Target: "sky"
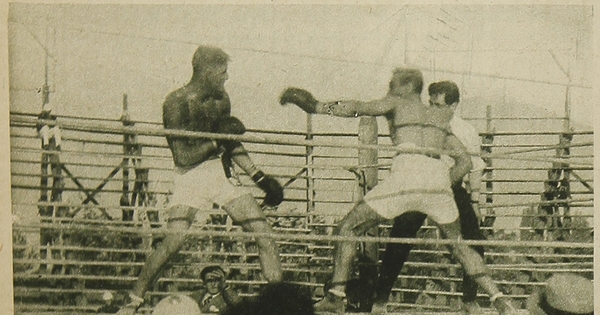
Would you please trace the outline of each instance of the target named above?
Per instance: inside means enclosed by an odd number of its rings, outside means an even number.
[[[122,94],[128,94],[132,119],[160,121],[162,100],[168,92],[185,84],[191,75],[190,59],[198,43],[222,47],[231,57],[227,87],[233,101],[233,114],[243,116],[248,125],[274,130],[305,130],[304,120],[295,118],[302,113],[294,108],[281,108],[276,97],[287,85],[305,87],[321,99],[344,98],[372,99],[384,96],[393,66],[411,66],[423,69],[426,81],[452,79],[460,83],[463,99],[462,111],[468,117],[484,117],[486,105],[492,106],[495,116],[517,116],[530,114],[524,108],[545,117],[564,117],[566,84],[571,82],[571,118],[580,125],[591,127],[591,77],[590,73],[592,24],[590,6],[499,6],[294,5],[57,5],[11,4],[9,14],[10,106],[13,111],[37,112],[41,106],[40,94],[35,91],[43,85],[46,76],[52,92],[50,102],[57,114],[115,118],[121,115]]]

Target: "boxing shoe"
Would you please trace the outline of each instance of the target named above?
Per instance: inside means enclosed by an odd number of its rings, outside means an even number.
[[[468,301],[470,302],[462,302],[461,306],[461,310],[463,314],[468,315],[480,315],[484,314],[484,312],[477,302],[473,301]]]
[[[345,310],[345,297],[342,292],[337,293],[339,294],[334,293],[330,290],[325,296],[322,300],[314,304],[314,308],[315,312],[334,313],[340,315],[344,314]]]
[[[500,315],[518,315],[517,311],[514,307],[510,298],[502,296],[501,296],[493,300],[492,304],[498,311]]]

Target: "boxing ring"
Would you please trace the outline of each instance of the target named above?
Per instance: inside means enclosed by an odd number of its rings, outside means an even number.
[[[284,273],[295,282],[312,289],[315,300],[324,294],[322,286],[331,273],[333,243],[348,239],[331,235],[335,224],[365,192],[366,187],[384,178],[395,151],[386,134],[378,134],[370,121],[362,121],[356,133],[314,132],[311,116],[307,116],[307,132],[250,130],[242,136],[165,130],[156,122],[130,120],[127,114],[127,99],[124,95],[121,119],[96,119],[67,116],[43,117],[36,113],[10,112],[14,296],[16,314],[71,314],[94,313],[103,303],[107,292],[130,289],[146,257],[167,233],[164,215],[172,188],[172,159],[165,140],[165,134],[241,140],[257,165],[285,185],[285,199],[278,209],[264,209],[276,233],[271,235],[279,244]],[[564,129],[564,121],[548,119],[554,130],[525,132],[480,130],[483,157],[487,165],[483,173],[480,207],[485,215],[481,223],[488,240],[464,242],[486,246],[485,260],[497,284],[524,311],[526,297],[552,273],[566,271],[592,277],[593,267],[593,131]],[[197,215],[193,228],[185,232],[189,237],[183,250],[172,260],[148,293],[148,302],[137,312],[147,314],[161,298],[173,292],[189,292],[201,286],[200,269],[218,263],[229,272],[228,282],[243,296],[253,296],[265,282],[261,279],[257,250],[252,240],[257,234],[243,232],[229,220],[222,209],[214,207],[205,215]],[[441,239],[435,227],[427,223],[416,239],[386,239],[390,226],[382,225],[371,234],[354,238],[361,243],[355,278],[364,277],[375,271],[386,242],[412,243],[416,245],[396,283],[388,304],[390,313],[449,313],[457,311],[461,294],[462,270],[443,245],[453,242]],[[260,201],[262,193],[246,175],[240,174],[239,179]],[[45,126],[58,132],[40,147],[40,131]],[[480,292],[479,303],[486,308],[490,307],[486,296]],[[501,117],[488,117],[479,123],[503,121]]]

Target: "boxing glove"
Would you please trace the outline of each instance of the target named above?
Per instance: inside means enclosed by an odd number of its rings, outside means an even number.
[[[267,206],[278,206],[284,200],[283,188],[277,180],[265,174],[261,171],[259,171],[252,175],[252,179],[260,189],[264,191],[265,195],[263,204]]]
[[[318,102],[311,93],[306,90],[299,88],[289,87],[281,94],[280,99],[280,104],[284,105],[288,103],[291,103],[296,105],[306,112],[312,114],[316,113],[316,106]]]

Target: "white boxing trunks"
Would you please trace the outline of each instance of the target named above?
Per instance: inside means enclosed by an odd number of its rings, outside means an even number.
[[[222,206],[235,199],[246,194],[251,194],[250,190],[241,186],[234,186],[227,178],[224,173],[222,163],[220,159],[208,160],[197,166],[189,170],[175,169],[174,186],[174,192],[170,202],[170,206],[183,205],[199,209],[212,209],[212,204],[215,203]]]
[[[392,166],[386,179],[365,195],[364,201],[380,215],[388,219],[392,219],[406,212],[415,211],[424,213],[438,224],[447,224],[455,221],[459,216],[452,192],[448,165],[437,159],[420,154],[405,154],[401,153],[393,158]]]

